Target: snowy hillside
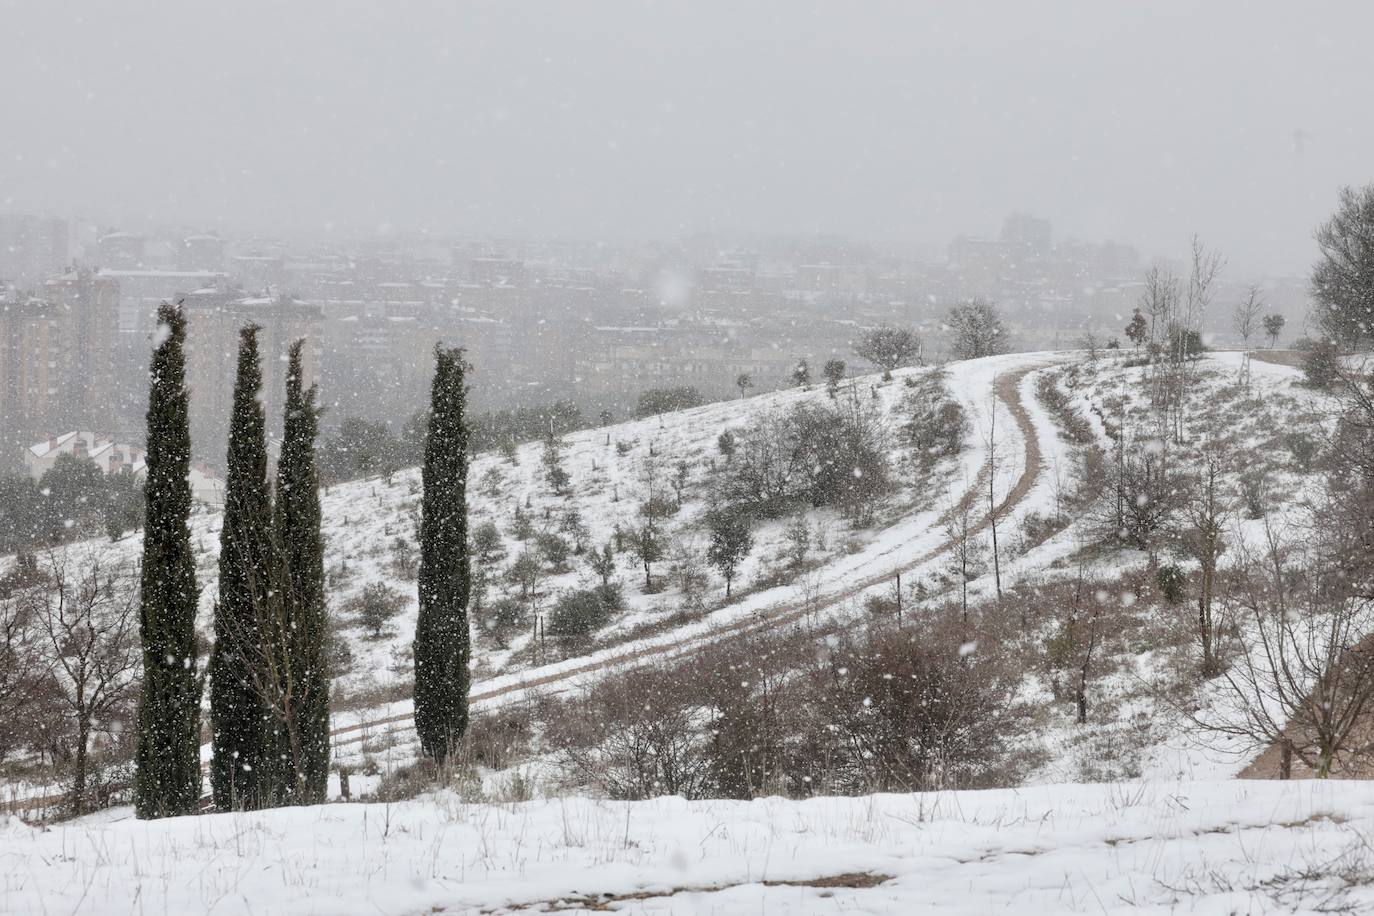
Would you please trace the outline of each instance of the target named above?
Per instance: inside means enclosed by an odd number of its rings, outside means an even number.
[[[703,521],[727,461],[716,441],[727,430],[740,435],[791,408],[834,404],[822,386],[780,392],[567,435],[561,442],[560,465],[571,481],[564,496],[554,491],[540,443],[524,445],[512,456],[477,456],[468,479],[473,532],[491,522],[500,536],[473,565],[489,584],[474,621],[474,709],[480,712],[529,695],[582,687],[610,671],[674,657],[725,637],[758,629],[867,620],[871,601],[892,601],[898,574],[912,609],[952,601],[965,574],[972,604],[996,595],[988,558],[960,573],[954,569],[951,518],[963,511],[970,538],[987,540],[989,499],[996,503],[1001,585],[1010,596],[1027,595],[1085,573],[1109,583],[1141,569],[1145,556],[1129,549],[1095,550],[1094,481],[1080,480],[1088,453],[1109,454],[1120,424],[1143,412],[1141,368],[1122,368],[1123,356],[1090,363],[1077,353],[1029,353],[950,364],[941,383],[934,369],[899,370],[890,383],[873,376],[846,381],[836,402],[863,403],[882,419],[894,487],[869,518],[861,520],[830,507],[757,520],[752,551],[741,566],[728,602],[720,575],[703,564]],[[329,488],[322,501],[330,602],[339,644],[348,650],[336,667],[335,761],[362,772],[386,772],[413,761],[409,646],[414,620],[414,542],[420,494],[417,468]],[[1227,776],[1249,759],[1200,745],[1155,697],[1154,677],[1185,653],[1172,626],[1177,611],[1146,602],[1123,611],[1122,631],[1155,633],[1146,652],[1128,640],[1104,646],[1094,680],[1095,716],[1087,726],[1076,725],[1054,698],[1055,672],[1045,672],[1038,640],[1054,637],[1050,622],[1025,633],[1021,697],[1046,700],[1037,731],[1045,761],[1033,780],[1054,782],[1095,778]],[[1250,470],[1271,468],[1264,489],[1276,518],[1300,505],[1306,478],[1285,449],[1319,434],[1326,404],[1321,396],[1298,387],[1296,370],[1254,360],[1250,388],[1236,387],[1240,355],[1222,353],[1203,359],[1194,424],[1219,428],[1267,458]],[[640,523],[643,503],[654,490],[675,497],[668,525],[679,548],[657,565],[655,589],[646,591],[643,569],[627,546],[617,553],[615,573],[626,605],[584,643],[567,647],[533,635],[561,594],[594,583],[590,553]],[[903,429],[917,405],[944,391],[961,405],[969,422],[958,454],[925,461]],[[214,600],[219,515],[205,511],[193,518],[205,629]],[[399,612],[371,639],[356,613],[359,594],[380,583],[395,594]],[[541,556],[531,583],[508,574],[522,556],[540,556],[536,544],[551,535],[566,546],[565,558]],[[1037,387],[1057,387],[1081,426],[1075,442]],[[134,560],[139,540],[129,536],[119,542],[74,545]],[[503,604],[520,615],[515,627],[494,626],[491,614]],[[798,524],[807,534],[802,557],[789,556]],[[1251,518],[1238,529],[1256,538],[1259,522]],[[354,792],[375,783],[355,777]]]
[[[612,802],[573,798],[508,805],[469,805],[445,792],[391,805],[344,805],[144,822],[122,812],[49,828],[0,826],[0,907],[6,914],[213,913],[273,916],[515,912],[780,913],[962,914],[1367,912],[1374,907],[1374,857],[1366,837],[1374,816],[1374,787],[1367,783],[1226,782],[1046,786],[1033,789],[789,800]]]

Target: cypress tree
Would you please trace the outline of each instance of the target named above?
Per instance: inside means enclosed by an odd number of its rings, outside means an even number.
[[[416,728],[423,753],[442,764],[467,728],[470,642],[467,614],[470,586],[467,534],[466,480],[468,467],[468,431],[465,418],[466,370],[462,349],[435,346],[436,364],[422,471],[422,501],[418,587],[419,612],[413,649],[415,677],[414,701]]]
[[[288,720],[282,757],[294,761],[292,782],[282,786],[288,800],[303,804],[318,804],[326,800],[329,759],[329,679],[325,647],[327,625],[324,586],[323,547],[315,447],[318,429],[317,388],[303,389],[302,339],[290,347],[282,446],[277,468],[274,525],[276,540],[285,557],[284,632],[280,635],[286,670],[290,677],[289,701],[281,711]]]
[[[214,801],[219,810],[260,806],[272,790],[268,768],[276,766],[277,747],[270,747],[273,722],[256,678],[262,650],[261,616],[273,596],[271,587],[276,559],[272,543],[270,494],[268,490],[264,411],[259,400],[261,373],[257,343],[258,326],[249,324],[241,330],[227,457],[227,474],[219,560],[219,591],[214,620],[215,641],[209,667],[213,756],[210,769]]]
[[[199,744],[201,685],[195,670],[198,593],[187,519],[191,509],[190,470],[189,398],[185,382],[185,319],[178,307],[163,302],[158,311],[159,342],[152,353],[146,442],[145,523],[142,558],[140,628],[144,669],[137,715],[135,806],[139,819],[190,814],[197,810],[201,787]]]

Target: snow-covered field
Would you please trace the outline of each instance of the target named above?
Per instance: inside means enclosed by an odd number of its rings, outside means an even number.
[[[1029,789],[785,800],[687,802],[674,797],[627,803],[571,798],[507,805],[466,805],[446,793],[390,805],[341,805],[149,822],[135,821],[126,810],[48,828],[30,828],[14,820],[0,830],[0,911],[9,914],[317,914],[331,916],[438,913],[581,912],[756,914],[957,914],[1370,912],[1374,907],[1374,784],[1229,781],[1050,786]]]

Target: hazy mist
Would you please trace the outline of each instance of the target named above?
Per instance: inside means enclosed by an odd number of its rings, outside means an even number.
[[[1146,253],[1180,253],[1187,233],[1198,230],[1243,270],[1299,271],[1311,265],[1311,229],[1331,210],[1337,185],[1367,181],[1374,122],[1366,115],[1374,68],[1367,41],[1374,9],[1363,3],[978,3],[477,3],[46,3],[0,2],[6,50],[0,57],[0,209],[45,210],[120,225],[146,220],[195,226],[307,232],[397,230],[463,235],[534,235],[613,240],[676,237],[703,230],[742,234],[832,232],[934,248],[958,232],[994,232],[1005,213],[1023,209],[1053,220],[1058,235],[1129,240]]]

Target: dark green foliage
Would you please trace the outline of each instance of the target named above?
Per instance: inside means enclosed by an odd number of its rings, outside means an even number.
[[[89,536],[98,530],[104,530],[115,540],[126,531],[138,529],[142,522],[143,483],[127,470],[108,475],[102,474],[92,461],[63,453],[45,474],[41,482],[36,482],[26,473],[0,474],[0,554],[57,544]]]
[[[755,427],[741,436],[734,459],[722,471],[716,489],[723,502],[737,507],[757,517],[775,517],[804,502],[817,507],[835,504],[852,516],[863,518],[890,487],[889,472],[883,439],[882,419],[869,406],[843,398],[835,407],[800,405],[788,412],[762,417]]]
[[[184,815],[196,812],[201,788],[199,749],[201,685],[195,670],[197,651],[195,626],[198,596],[188,525],[192,497],[188,480],[191,450],[188,419],[188,394],[185,382],[185,318],[177,307],[164,303],[158,310],[159,333],[165,336],[152,354],[147,422],[146,530],[143,542],[140,623],[143,657],[143,677],[138,709],[135,794],[136,813],[141,818]]]
[[[652,575],[653,565],[663,559],[667,552],[666,534],[653,516],[630,534],[630,548],[639,560],[645,574],[644,592],[651,595],[662,588],[654,582]]]
[[[566,571],[569,552],[569,546],[565,539],[558,535],[551,532],[542,532],[536,536],[536,546],[540,556],[552,572],[559,573]]]
[[[254,679],[264,638],[260,618],[268,607],[274,573],[271,502],[268,486],[264,411],[259,399],[261,372],[257,342],[258,327],[250,324],[241,330],[227,457],[227,474],[219,560],[219,595],[215,606],[214,629],[215,641],[209,666],[213,757],[210,768],[215,805],[221,810],[259,806],[268,801],[267,763],[276,753],[265,753],[270,712]]]
[[[484,563],[489,563],[500,556],[503,552],[503,545],[500,532],[496,524],[492,521],[488,520],[479,525],[472,534],[472,551],[479,560]]]
[[[1338,210],[1317,230],[1316,237],[1321,256],[1313,270],[1311,285],[1315,317],[1324,336],[1346,350],[1358,349],[1364,340],[1374,335],[1374,245],[1370,241],[1374,236],[1374,184],[1358,189],[1347,187],[1340,189]]]
[[[274,640],[286,679],[276,714],[286,720],[281,733],[288,744],[279,751],[295,762],[294,779],[281,781],[288,800],[303,804],[321,804],[326,798],[329,761],[329,729],[328,724],[330,679],[326,649],[328,626],[324,586],[323,544],[315,448],[319,412],[316,406],[316,388],[303,389],[302,340],[295,341],[289,352],[283,439],[277,469],[274,527],[287,577],[283,590],[284,610]]]
[[[1340,372],[1340,350],[1334,343],[1328,340],[1321,340],[1316,342],[1305,352],[1302,365],[1305,382],[1309,387],[1320,390],[1330,390],[1339,378]]]
[[[356,479],[374,475],[389,475],[405,465],[409,456],[402,441],[392,435],[386,423],[370,421],[355,417],[347,417],[342,422],[336,434],[325,441],[320,450],[320,475],[329,483]]]
[[[1267,314],[1263,319],[1263,325],[1265,334],[1269,339],[1269,344],[1271,348],[1274,346],[1286,323],[1286,319],[1282,314],[1276,313]]]
[[[88,522],[103,515],[106,490],[105,477],[97,465],[89,459],[72,454],[60,454],[50,469],[43,474],[39,482],[39,489],[48,501],[46,516],[49,527],[49,539],[54,542],[62,540],[66,531],[78,536],[89,528]]]
[[[736,438],[733,432],[727,429],[721,432],[717,440],[717,448],[721,455],[729,459],[735,454],[736,446]]]
[[[753,545],[749,519],[744,515],[734,512],[720,510],[711,514],[707,521],[710,539],[707,555],[708,561],[720,571],[726,582],[726,596],[730,597],[732,584],[738,564],[747,556]]]
[[[466,730],[468,722],[470,636],[467,617],[470,583],[467,532],[466,482],[468,467],[468,431],[465,415],[466,404],[465,363],[462,350],[436,347],[436,363],[422,472],[423,494],[420,535],[419,608],[414,646],[416,728],[424,754],[442,763]]]
[[[380,639],[385,633],[387,625],[405,606],[405,598],[384,582],[374,582],[365,585],[361,592],[350,601],[350,608],[356,613],[359,623],[367,632],[368,637],[372,639]]]
[[[640,394],[636,408],[636,416],[641,418],[698,406],[704,402],[700,393],[694,386],[649,389]]]
[[[524,604],[519,600],[507,597],[497,601],[492,605],[489,617],[490,627],[498,633],[507,634],[525,625],[526,615]]]
[[[568,648],[584,644],[592,634],[606,625],[613,614],[623,606],[623,599],[618,586],[611,585],[567,592],[560,596],[549,616],[546,632]]]
[[[616,568],[616,559],[610,542],[608,541],[600,551],[593,549],[589,556],[588,562],[593,571],[600,579],[603,587],[609,587]]]
[[[47,510],[48,502],[40,493],[37,483],[26,473],[9,473],[0,475],[0,551],[7,553],[17,552],[46,542],[51,527]]]
[[[846,365],[843,360],[832,358],[824,364],[822,372],[826,380],[827,390],[831,397],[835,397],[840,383],[844,380],[846,372]]]
[[[858,341],[854,344],[855,353],[862,359],[884,369],[884,380],[891,380],[891,370],[908,364],[913,360],[919,358],[921,347],[920,338],[911,329],[883,326],[869,331]]]
[[[793,385],[804,388],[809,386],[810,382],[810,370],[808,361],[805,359],[801,359],[791,372],[791,381]]]
[[[1174,325],[1169,330],[1169,358],[1175,362],[1185,359],[1199,359],[1206,349],[1200,334],[1197,330]]]
[[[569,496],[570,476],[563,466],[561,451],[564,445],[558,438],[550,436],[545,439],[545,446],[542,456],[542,461],[545,471],[545,479],[556,496]]]
[[[469,420],[469,447],[472,452],[484,451],[547,438],[586,428],[590,425],[577,404],[569,400],[561,400],[550,404],[484,413]],[[602,425],[611,422],[603,417],[608,413],[603,411]]]
[[[1177,604],[1184,600],[1186,593],[1187,575],[1181,567],[1175,564],[1162,564],[1156,571],[1156,582],[1165,600],[1171,604]]]
[[[511,582],[519,587],[521,600],[527,600],[534,595],[542,570],[540,562],[534,553],[529,550],[525,550],[515,559],[506,571],[506,576]]]
[[[117,540],[127,531],[137,530],[142,525],[144,508],[142,488],[136,476],[127,468],[105,477],[104,518],[106,532],[112,540]]]
[[[1135,308],[1131,320],[1125,327],[1125,334],[1135,348],[1139,348],[1145,341],[1148,334],[1148,323],[1140,308]]]

